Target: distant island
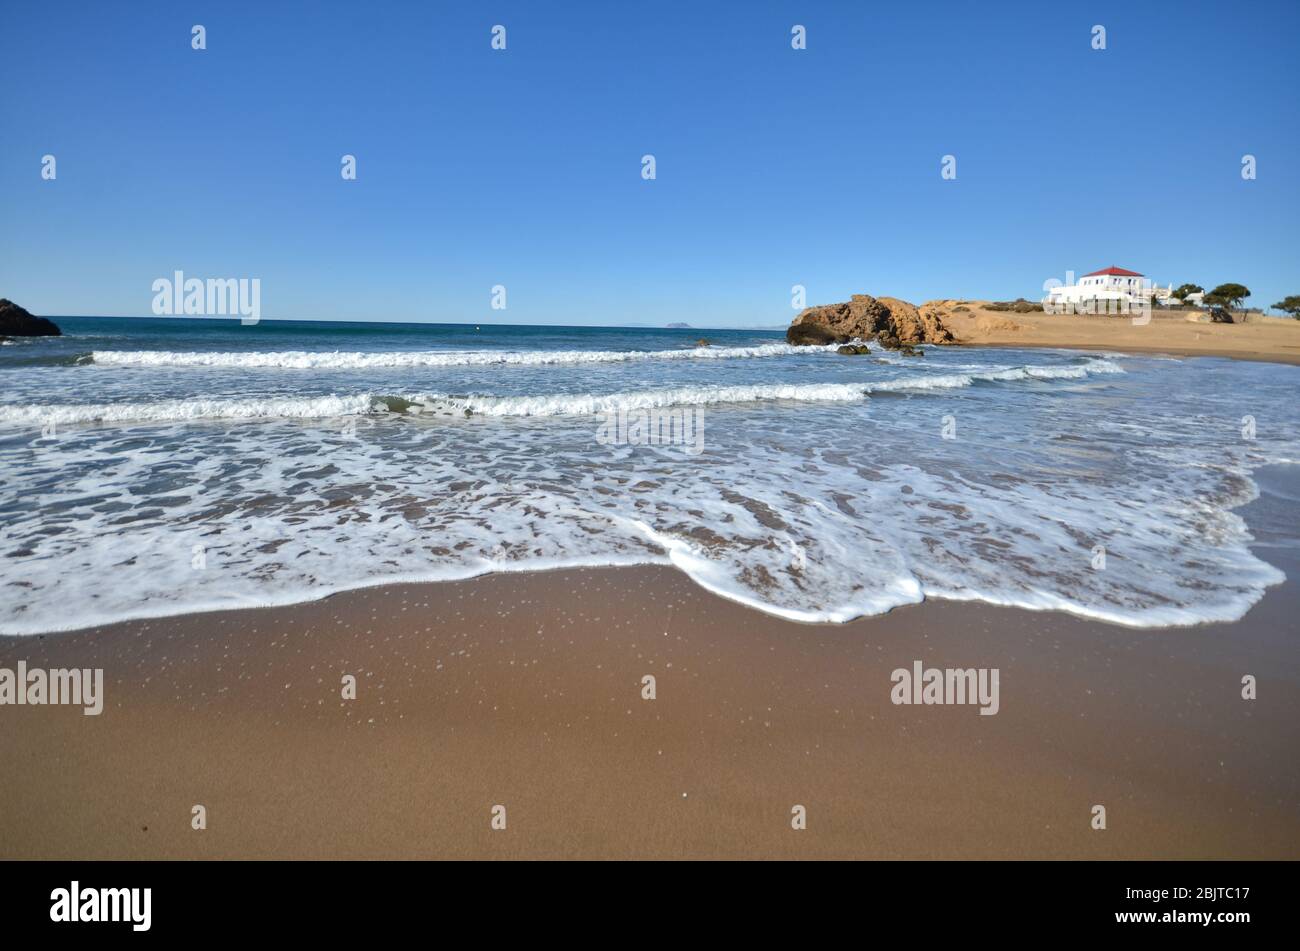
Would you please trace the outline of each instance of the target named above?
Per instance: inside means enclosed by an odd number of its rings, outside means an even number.
[[[690,324],[683,322],[674,322],[666,324],[666,329],[692,329]]]

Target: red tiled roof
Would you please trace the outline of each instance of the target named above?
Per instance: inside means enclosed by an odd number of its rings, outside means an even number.
[[[1133,271],[1111,266],[1111,267],[1086,274],[1085,277],[1094,276],[1134,276],[1139,277],[1144,275]]]

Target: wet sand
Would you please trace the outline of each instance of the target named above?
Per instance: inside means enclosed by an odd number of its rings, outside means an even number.
[[[1289,574],[1240,623],[1147,631],[975,603],[932,602],[839,626],[790,623],[712,596],[671,568],[648,567],[492,575],[465,582],[365,589],[298,606],[182,616],[48,636],[0,639],[0,665],[104,667],[106,702],[98,718],[69,707],[0,707],[0,858],[997,858],[1300,858],[1300,655],[1295,466],[1257,474],[1266,495],[1242,511],[1255,528],[1262,556]],[[891,704],[891,672],[919,660],[928,666],[1000,668],[1000,713],[981,717],[977,707]],[[359,681],[356,700],[341,700],[341,679],[350,673]],[[1258,677],[1258,700],[1241,699],[1242,675]],[[191,829],[193,805],[207,807],[207,830]],[[1107,829],[1090,828],[1094,804],[1107,807]],[[794,805],[807,807],[807,829],[790,828]],[[494,805],[506,806],[506,830],[490,828]],[[656,699],[642,699],[642,677],[656,677]]]

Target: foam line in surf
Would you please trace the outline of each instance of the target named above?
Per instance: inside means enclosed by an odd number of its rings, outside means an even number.
[[[782,343],[736,347],[709,346],[665,350],[627,351],[599,350],[499,351],[409,351],[355,352],[271,351],[262,352],[95,351],[91,354],[94,365],[108,367],[185,367],[309,369],[343,370],[430,367],[463,367],[500,365],[531,366],[677,360],[717,360],[779,357],[833,351],[834,347],[797,347]]]
[[[26,426],[195,421],[209,419],[314,419],[395,412],[407,415],[476,415],[494,417],[586,416],[615,411],[750,403],[765,401],[835,402],[863,401],[870,393],[941,390],[968,387],[978,382],[1007,383],[1034,380],[1081,379],[1093,373],[1123,373],[1122,369],[1106,359],[1070,367],[1018,367],[982,372],[916,375],[874,382],[687,386],[601,394],[461,395],[432,393],[339,395],[250,399],[206,398],[96,404],[33,404],[0,406],[0,425]]]

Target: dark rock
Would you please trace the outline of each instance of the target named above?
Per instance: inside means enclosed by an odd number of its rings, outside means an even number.
[[[837,353],[844,355],[866,355],[871,352],[865,344],[845,344],[837,348]]]
[[[824,325],[817,323],[796,323],[787,328],[787,342],[793,345],[827,345],[833,343],[841,342],[841,337]]]
[[[47,319],[35,316],[7,299],[0,299],[0,340],[5,336],[59,336],[62,332],[55,324]]]

